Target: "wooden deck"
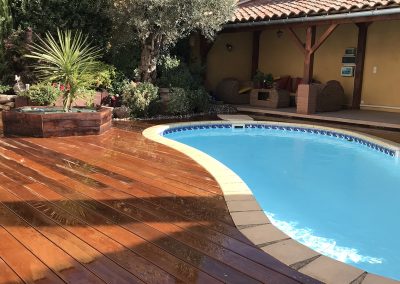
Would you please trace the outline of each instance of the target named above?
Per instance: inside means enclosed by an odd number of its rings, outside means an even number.
[[[36,138],[0,138],[0,283],[57,283],[61,282],[80,283],[175,283],[318,283],[279,262],[250,243],[234,226],[219,187],[206,171],[187,157],[164,146],[148,141],[142,137],[141,130],[149,125],[129,125],[129,130],[116,128],[101,136],[44,139]]]
[[[276,109],[257,107],[245,105],[237,106],[238,111],[248,113],[268,115],[315,121],[339,123],[346,125],[354,125],[362,127],[373,127],[391,130],[400,131],[400,113],[366,110],[344,110],[333,112],[318,113],[310,115],[300,114],[296,113],[296,108],[286,108]]]

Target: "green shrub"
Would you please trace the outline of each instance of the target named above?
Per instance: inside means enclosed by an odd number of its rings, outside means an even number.
[[[151,104],[158,100],[158,88],[152,84],[147,82],[145,83],[133,83],[133,82],[129,84],[124,88],[123,97],[123,101],[124,105],[130,108],[132,117],[145,117],[149,116],[149,109]]]
[[[191,101],[188,93],[185,89],[181,88],[171,88],[170,91],[170,100],[168,103],[167,107],[167,111],[169,114],[176,115],[180,115],[189,113],[191,110]]]
[[[160,62],[160,75],[158,81],[157,79],[157,83],[160,87],[169,88],[182,88],[187,90],[194,89],[198,87],[198,82],[192,74],[190,69],[186,63],[181,62],[181,60],[176,57],[167,56],[163,56]]]
[[[85,103],[87,107],[94,107],[94,101],[96,93],[96,91],[92,89],[81,88],[83,89],[78,89],[76,96],[77,99],[82,99]]]
[[[44,83],[40,83],[30,86],[29,90],[21,93],[18,95],[28,97],[31,101],[39,105],[44,106],[49,105],[53,105],[60,96],[62,96],[62,90],[61,92],[59,84]]]
[[[7,92],[11,90],[12,88],[8,86],[2,85],[0,85],[0,94],[6,93]]]
[[[208,93],[204,88],[200,88],[200,89],[189,91],[189,96],[191,108],[192,111],[196,113],[200,112],[204,112],[208,111],[210,104],[211,97],[210,97]]]
[[[95,83],[94,84],[96,88],[101,89],[111,89],[113,80],[116,76],[116,69],[114,66],[101,62],[100,62],[99,66],[99,70],[95,79]]]

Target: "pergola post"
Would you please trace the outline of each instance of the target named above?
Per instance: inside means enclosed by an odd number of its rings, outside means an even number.
[[[355,71],[354,84],[352,104],[352,109],[360,109],[362,90],[363,81],[364,67],[367,40],[368,30],[370,23],[358,23],[358,42],[357,47],[356,64]]]
[[[254,31],[253,34],[252,56],[251,74],[251,78],[253,78],[259,68],[259,59],[260,41],[261,31]]]
[[[304,70],[302,83],[303,84],[299,85],[297,96],[297,112],[303,114],[310,114],[315,113],[316,109],[316,91],[311,84],[313,76],[314,62],[314,55],[316,51],[317,51],[333,32],[337,28],[338,24],[331,24],[326,31],[322,34],[320,38],[316,41],[316,26],[308,26],[306,32],[306,41],[304,45],[292,28],[289,28],[289,30],[293,36],[296,44],[301,50],[305,54],[304,61]]]
[[[305,52],[304,67],[303,80],[303,84],[310,84],[313,76],[314,58],[314,52],[312,49],[315,43],[316,31],[316,26],[308,26],[306,30]]]

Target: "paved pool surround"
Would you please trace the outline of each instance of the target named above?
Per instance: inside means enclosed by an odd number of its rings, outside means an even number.
[[[289,266],[303,273],[326,283],[336,283],[340,284],[347,283],[360,283],[367,284],[378,283],[387,284],[400,282],[366,272],[360,269],[325,256],[307,247],[292,239],[273,225],[265,214],[255,198],[252,192],[242,179],[222,163],[199,150],[176,141],[167,138],[162,135],[172,132],[208,128],[257,128],[276,129],[284,131],[297,131],[310,133],[310,135],[326,135],[352,143],[358,143],[362,147],[368,147],[383,154],[391,156],[395,159],[400,158],[400,145],[387,140],[360,133],[327,127],[276,122],[238,121],[233,122],[221,121],[205,121],[203,122],[194,122],[176,123],[154,126],[145,130],[143,134],[146,138],[170,147],[187,155],[205,168],[218,182],[223,192],[229,211],[236,226],[247,238],[264,251]]]

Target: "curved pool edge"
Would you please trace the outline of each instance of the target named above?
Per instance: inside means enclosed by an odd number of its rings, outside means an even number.
[[[395,157],[400,158],[400,144],[373,136],[351,131],[328,127],[300,124],[260,121],[203,121],[201,122],[191,122],[175,123],[159,125],[148,128],[143,131],[143,136],[148,139],[170,147],[188,156],[207,170],[217,181],[223,193],[230,214],[237,228],[244,235],[253,243],[267,253],[289,266],[306,275],[327,283],[361,283],[365,284],[374,283],[400,283],[394,280],[366,272],[360,269],[325,256],[307,247],[292,239],[273,225],[263,211],[247,185],[238,175],[222,163],[201,151],[192,147],[164,137],[163,132],[171,128],[207,125],[223,125],[242,126],[247,124],[289,127],[329,131],[361,139],[394,151]]]

